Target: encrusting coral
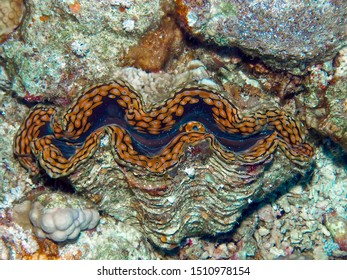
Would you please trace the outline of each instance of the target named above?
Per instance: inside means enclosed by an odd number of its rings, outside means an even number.
[[[8,34],[9,34],[14,31],[14,30],[20,23],[22,19],[25,9],[24,5],[23,0],[2,0],[0,4],[0,43],[6,40]]]
[[[169,16],[163,18],[158,28],[147,33],[144,37],[140,39],[139,43],[129,49],[124,57],[124,65],[133,66],[151,72],[156,72],[162,70],[165,66],[169,59],[173,59],[174,57],[179,55],[183,48],[183,35],[174,18]]]

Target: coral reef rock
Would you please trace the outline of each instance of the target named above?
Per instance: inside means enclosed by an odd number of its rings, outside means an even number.
[[[273,0],[260,1],[248,0],[244,1],[226,0],[205,0],[201,1],[191,0],[176,0],[177,8],[182,24],[191,34],[208,42],[213,42],[220,46],[233,46],[241,48],[246,53],[255,57],[259,57],[270,66],[282,69],[304,68],[306,63],[328,60],[346,43],[347,1],[301,1]]]
[[[333,72],[330,66],[325,64],[314,67],[310,67],[308,75],[305,82],[305,86],[308,94],[300,95],[297,98],[298,109],[301,118],[305,120],[307,127],[313,129],[323,136],[327,136],[340,145],[347,152],[347,97],[346,93],[347,89],[346,68],[347,50],[345,47],[339,54],[335,61],[336,66]]]
[[[85,0],[73,1],[29,0],[25,1],[27,12],[20,27],[0,47],[0,56],[7,60],[6,70],[10,77],[11,87],[19,96],[27,101],[33,101],[50,100],[56,104],[65,105],[74,98],[66,92],[72,93],[80,88],[98,81],[112,79],[121,65],[120,58],[132,46],[138,44],[139,39],[159,23],[163,15],[159,0],[147,1],[109,1]],[[129,21],[133,21],[134,29],[124,28]]]

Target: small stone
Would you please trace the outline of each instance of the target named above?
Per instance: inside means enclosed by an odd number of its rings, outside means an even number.
[[[89,48],[87,43],[77,40],[76,40],[72,42],[70,46],[73,53],[80,57],[82,57],[86,56],[89,51]]]
[[[119,6],[125,7],[126,8],[130,8],[131,6],[132,4],[133,6],[133,0],[109,0],[110,5]]]
[[[347,75],[347,47],[344,48],[340,50],[336,59],[336,62],[337,66],[335,72],[335,76],[339,77],[343,77]]]
[[[10,258],[10,253],[8,248],[2,239],[0,239],[0,260],[9,260]]]
[[[264,206],[258,211],[259,219],[264,221],[267,222],[273,222],[275,217],[274,209],[269,204]]]
[[[321,229],[320,229],[323,234],[328,237],[332,235],[331,234],[328,229],[324,226],[322,226]]]
[[[191,167],[190,168],[186,168],[184,171],[189,178],[192,179],[195,177],[195,169]]]
[[[319,260],[328,260],[329,258],[325,251],[323,246],[318,246],[313,249],[313,255],[314,259]]]
[[[206,251],[204,252],[203,253],[200,257],[202,260],[210,258],[210,256],[208,252]]]
[[[302,241],[302,237],[298,230],[293,229],[290,233],[291,241],[293,243],[297,243],[297,244],[301,242]]]
[[[231,242],[227,244],[227,246],[229,253],[232,253],[236,251],[237,250],[237,246],[233,243]]]
[[[213,258],[216,259],[227,259],[228,257],[228,249],[226,244],[224,243],[222,244],[221,244],[214,250],[213,254]]]
[[[332,252],[332,256],[338,258],[343,258],[347,257],[347,251],[337,250],[336,250]]]
[[[290,208],[289,202],[288,201],[287,196],[283,196],[279,199],[278,203],[285,213],[289,213],[291,209]]]
[[[307,221],[310,220],[309,213],[308,214],[308,209],[304,208],[302,208],[302,210],[300,212],[300,217],[305,220]]]
[[[261,236],[265,236],[269,234],[270,232],[267,228],[263,227],[260,227],[258,231],[259,235]]]
[[[339,245],[340,249],[344,251],[347,251],[347,220],[342,217],[337,215],[335,211],[326,215],[325,225],[333,237],[335,242]]]
[[[128,32],[133,31],[135,27],[135,21],[130,19],[126,20],[124,20],[122,25],[124,30]]]
[[[173,196],[169,196],[167,199],[170,204],[171,202],[171,204],[175,202],[175,197]]]
[[[281,249],[274,247],[273,246],[270,250],[270,253],[274,255],[275,258],[277,258],[281,256],[284,256],[285,254],[285,252]]]
[[[303,190],[302,186],[300,185],[298,185],[290,189],[290,193],[297,195],[298,195],[302,194]]]

